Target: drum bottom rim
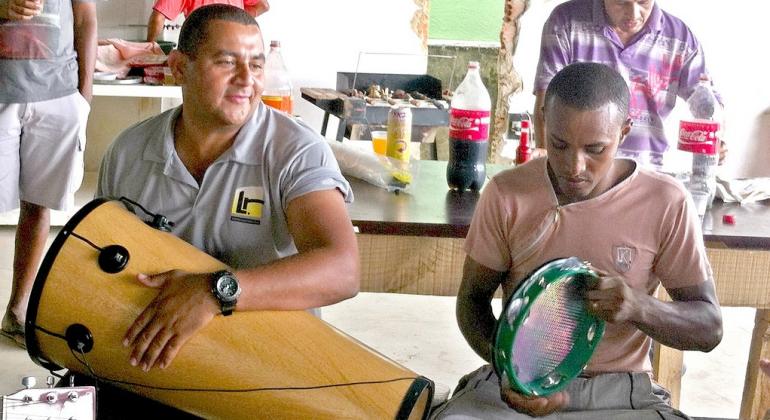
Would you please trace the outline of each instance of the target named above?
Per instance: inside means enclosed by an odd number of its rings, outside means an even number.
[[[98,198],[87,203],[71,217],[58,234],[49,248],[40,266],[31,290],[26,314],[25,327],[25,342],[28,354],[32,361],[46,369],[54,371],[64,368],[44,359],[37,337],[38,331],[63,339],[56,334],[37,326],[37,316],[44,286],[56,258],[76,227],[94,210],[104,204],[113,200]]]

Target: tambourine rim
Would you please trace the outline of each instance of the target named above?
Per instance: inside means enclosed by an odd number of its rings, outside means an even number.
[[[36,320],[43,289],[53,264],[66,241],[77,226],[94,210],[104,204],[113,200],[105,198],[97,198],[87,203],[68,220],[57,235],[46,253],[36,276],[30,295],[26,314],[25,329],[25,342],[28,354],[35,363],[49,370],[60,370],[64,368],[42,358],[36,331]]]
[[[504,343],[504,348],[511,348],[515,341],[515,335],[511,332],[519,329],[524,321],[525,316],[534,303],[534,298],[526,303],[517,314],[516,319],[513,323],[515,328],[508,328],[509,323],[506,310],[514,299],[526,297],[533,282],[539,282],[539,278],[546,278],[548,272],[560,268],[554,267],[571,260],[576,260],[582,264],[576,270],[570,268],[570,272],[558,273],[551,279],[546,279],[550,285],[555,283],[568,275],[587,274],[597,277],[596,273],[575,257],[556,259],[546,262],[528,275],[506,301],[495,328],[493,363],[493,366],[499,377],[505,376],[515,389],[527,395],[548,395],[566,387],[570,380],[577,376],[591,357],[603,334],[605,325],[604,321],[594,316],[594,321],[597,326],[592,346],[586,346],[579,353],[586,355],[585,360],[580,359],[580,364],[576,362],[575,357],[567,357],[552,372],[558,371],[566,365],[574,367],[569,369],[566,376],[568,380],[562,380],[560,384],[556,385],[544,392],[535,392],[542,388],[532,384],[541,381],[543,377],[527,382],[522,381],[506,366],[510,366],[510,361],[506,358],[506,352],[497,349]],[[536,296],[540,296],[547,289],[544,287],[537,292]],[[575,368],[576,363],[580,368]]]

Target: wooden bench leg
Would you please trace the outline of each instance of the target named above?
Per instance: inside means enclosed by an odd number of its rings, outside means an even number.
[[[756,314],[754,330],[753,331],[746,376],[741,406],[740,415],[740,419],[759,419],[764,418],[765,414],[770,408],[770,378],[760,373],[759,368],[759,362],[760,358],[770,358],[770,310],[766,309],[759,309]]]
[[[653,342],[653,370],[656,381],[670,391],[671,395],[671,405],[676,408],[679,408],[681,395],[681,383],[683,360],[683,352],[669,347],[663,346],[656,342]]]

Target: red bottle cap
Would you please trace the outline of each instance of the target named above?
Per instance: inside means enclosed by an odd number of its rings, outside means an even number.
[[[735,223],[735,218],[733,215],[729,214],[725,214],[722,218],[723,224],[732,225],[736,224]]]

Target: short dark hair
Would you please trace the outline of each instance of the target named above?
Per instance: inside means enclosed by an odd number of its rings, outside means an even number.
[[[228,4],[213,4],[200,7],[187,16],[182,26],[179,37],[178,50],[188,56],[195,58],[197,46],[202,45],[207,40],[209,23],[214,20],[221,20],[238,23],[244,25],[253,25],[259,27],[255,19],[242,9]]]
[[[630,94],[626,82],[618,72],[607,65],[590,62],[581,62],[568,65],[558,72],[549,83],[545,95],[544,103],[546,107],[556,97],[561,104],[580,110],[594,110],[609,103],[614,103],[618,108],[623,119],[627,118]]]

